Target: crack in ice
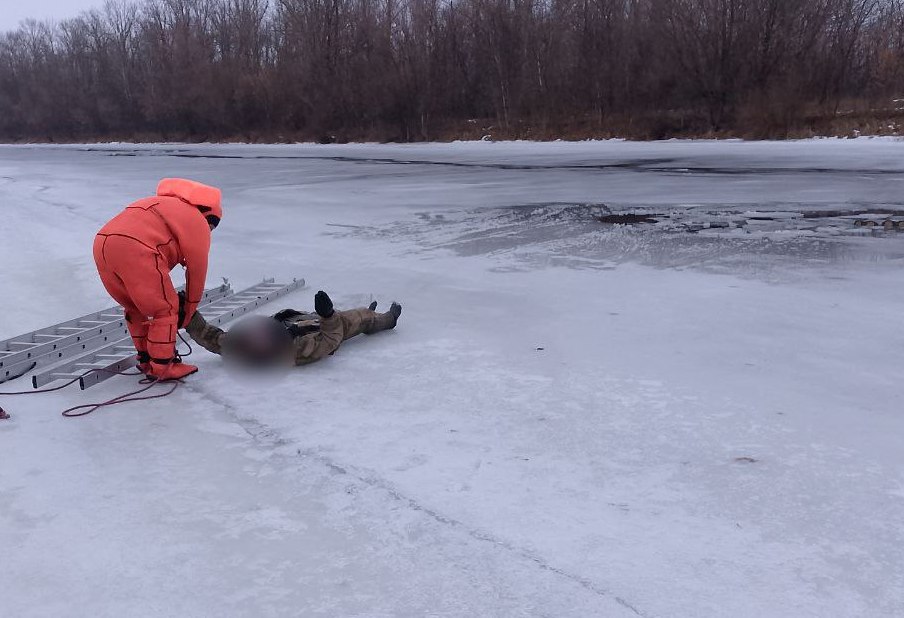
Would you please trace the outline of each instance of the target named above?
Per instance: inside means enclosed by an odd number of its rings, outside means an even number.
[[[627,600],[599,586],[590,579],[553,565],[546,560],[527,549],[483,531],[469,526],[463,522],[422,504],[401,492],[384,479],[373,475],[366,475],[339,464],[329,458],[310,449],[296,449],[295,458],[311,459],[335,473],[349,476],[372,488],[382,490],[391,498],[443,525],[461,530],[474,540],[492,544],[531,562],[539,568],[575,583],[598,596],[611,599],[636,615],[645,618],[649,616]],[[195,385],[191,385],[188,390],[224,408],[245,433],[259,444],[274,449],[284,448],[291,445],[290,441],[282,437],[277,431],[254,419],[240,416],[235,406]],[[280,454],[287,459],[291,456]]]

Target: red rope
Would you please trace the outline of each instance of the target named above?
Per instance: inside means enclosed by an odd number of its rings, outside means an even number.
[[[180,380],[174,380],[170,389],[164,393],[139,397],[135,397],[153,388],[159,382],[155,380],[147,382],[143,380],[138,383],[147,385],[139,389],[100,403],[85,404],[67,409],[62,412],[63,417],[71,418],[85,416],[101,408],[127,402],[156,399],[168,396],[174,392],[181,382]],[[106,369],[92,369],[59,386],[35,390],[12,392],[0,392],[0,396],[13,396],[37,394],[54,392],[64,389],[94,372],[108,372],[115,375],[132,376],[145,375],[140,372],[120,371],[114,371]],[[11,417],[0,407],[0,421]]]
[[[85,404],[67,409],[62,412],[63,417],[72,418],[88,415],[101,408],[123,403],[156,399],[165,397],[173,393],[182,382],[178,380],[171,381],[171,388],[164,393],[139,397],[135,396],[147,391],[157,385],[158,381],[151,381],[145,387],[132,392],[121,395],[105,402],[94,404]],[[85,410],[80,412],[75,412],[79,410]]]

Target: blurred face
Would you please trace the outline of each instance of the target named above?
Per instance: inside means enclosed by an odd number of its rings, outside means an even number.
[[[294,352],[282,353],[272,357],[267,357],[244,350],[238,350],[228,346],[222,349],[222,358],[231,365],[239,367],[249,370],[267,370],[279,367],[289,367],[294,366]]]
[[[290,360],[281,356],[273,361],[261,363],[258,359],[244,357],[240,355],[231,355],[223,354],[223,367],[228,373],[230,380],[237,384],[244,384],[256,389],[269,387],[278,388],[293,370],[294,366],[294,357]]]
[[[268,317],[258,316],[251,316],[238,323],[228,332],[221,336],[221,354],[224,360],[233,365],[248,369],[271,369],[277,367],[290,367],[294,365],[295,356],[291,337],[282,324]]]

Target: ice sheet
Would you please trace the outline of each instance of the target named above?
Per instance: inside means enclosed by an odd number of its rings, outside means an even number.
[[[200,373],[172,398],[105,411],[76,422],[58,417],[59,408],[117,395],[133,383],[112,379],[92,391],[0,400],[14,418],[0,423],[0,550],[4,581],[0,616],[193,616],[898,616],[904,614],[904,488],[901,398],[904,235],[856,226],[865,211],[896,220],[904,202],[904,142],[889,140],[820,140],[784,143],[711,142],[294,146],[140,146],[0,147],[0,204],[3,226],[0,339],[108,305],[89,256],[93,234],[124,203],[149,193],[161,176],[187,176],[223,186],[225,216],[214,237],[210,282],[225,275],[239,288],[265,277],[305,276],[310,286],[280,304],[307,309],[317,288],[329,291],[340,306],[398,299],[405,306],[398,330],[348,343],[329,360],[260,382],[233,375],[213,355],[197,352]],[[667,214],[658,224],[613,227],[594,218],[609,211]],[[802,218],[819,211],[845,211],[819,219]],[[752,213],[785,213],[765,222]]]

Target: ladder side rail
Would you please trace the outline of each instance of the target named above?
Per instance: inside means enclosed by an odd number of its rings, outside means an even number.
[[[131,343],[131,338],[127,336],[100,348],[84,352],[78,353],[61,364],[56,363],[32,375],[32,387],[38,389],[57,380],[63,375],[71,376],[70,379],[86,371],[83,367],[91,365],[98,355],[111,354],[118,348],[123,348],[120,355],[123,360],[128,360],[130,364],[135,365],[134,350]]]
[[[290,284],[282,285],[273,283],[273,279],[267,279],[261,283],[236,293],[225,299],[212,303],[204,308],[205,320],[209,323],[214,323],[213,320],[220,320],[215,322],[216,326],[233,318],[223,318],[224,314],[231,314],[234,318],[254,308],[248,305],[263,298],[265,303],[279,296],[287,294],[305,285],[305,279],[296,279]],[[238,311],[245,307],[244,311]]]
[[[130,356],[113,362],[101,369],[92,372],[82,376],[79,381],[81,390],[84,390],[133,367],[134,367],[134,361]]]

